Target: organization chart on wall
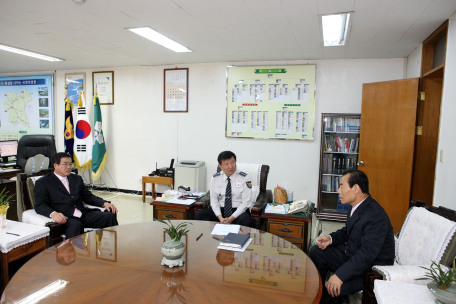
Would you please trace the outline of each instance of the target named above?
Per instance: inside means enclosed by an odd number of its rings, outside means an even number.
[[[227,98],[226,137],[232,137],[313,140],[314,126],[315,96],[315,64],[314,65],[264,66],[228,67]]]

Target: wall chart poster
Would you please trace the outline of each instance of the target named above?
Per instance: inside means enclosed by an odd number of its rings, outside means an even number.
[[[44,74],[42,75],[12,76],[4,76],[0,77],[0,137],[2,140],[7,139],[20,139],[21,135],[32,134],[54,134],[53,121],[53,74]]]
[[[227,106],[226,137],[241,137],[248,138],[313,140],[314,126],[315,96],[315,79],[316,65],[286,65],[284,66],[264,66],[228,67],[227,96]]]

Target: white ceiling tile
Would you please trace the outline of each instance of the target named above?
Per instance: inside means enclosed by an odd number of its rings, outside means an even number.
[[[354,9],[354,4],[355,0],[325,0],[323,1],[318,1],[318,14],[329,14],[346,12],[353,11]]]

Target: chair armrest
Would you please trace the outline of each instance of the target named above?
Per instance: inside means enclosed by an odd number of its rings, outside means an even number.
[[[89,205],[85,203],[83,203],[83,205],[85,208],[92,209],[98,209],[102,212],[105,212],[106,210],[106,208],[102,207],[92,206],[94,205]]]
[[[35,225],[42,226],[49,226],[46,224],[51,223],[55,223],[55,221],[49,217],[46,217],[36,213],[35,209],[31,209],[23,212],[22,217],[22,222]]]
[[[195,212],[196,212],[202,209],[208,208],[210,204],[210,191],[206,191],[208,192],[201,198],[196,202],[195,203]]]
[[[251,216],[259,217],[263,214],[264,210],[268,203],[272,203],[273,199],[272,191],[271,190],[261,191],[251,211]]]
[[[373,270],[381,274],[383,280],[397,282],[421,285],[426,285],[432,281],[430,280],[416,280],[425,276],[428,271],[420,267],[430,268],[430,264],[428,265],[402,265],[380,266],[374,266]],[[449,269],[446,266],[440,265],[445,272]]]

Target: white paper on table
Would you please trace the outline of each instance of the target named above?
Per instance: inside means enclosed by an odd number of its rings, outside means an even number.
[[[252,241],[252,238],[250,238],[244,245],[242,248],[237,248],[226,246],[219,245],[217,248],[220,249],[229,250],[231,251],[244,252],[245,250]]]
[[[179,197],[175,197],[165,202],[170,203],[186,205],[189,205],[195,202],[197,200],[193,199],[179,199]]]
[[[229,233],[239,233],[240,227],[240,225],[232,225],[216,224],[214,228],[211,233],[211,235],[222,235],[226,236]]]

